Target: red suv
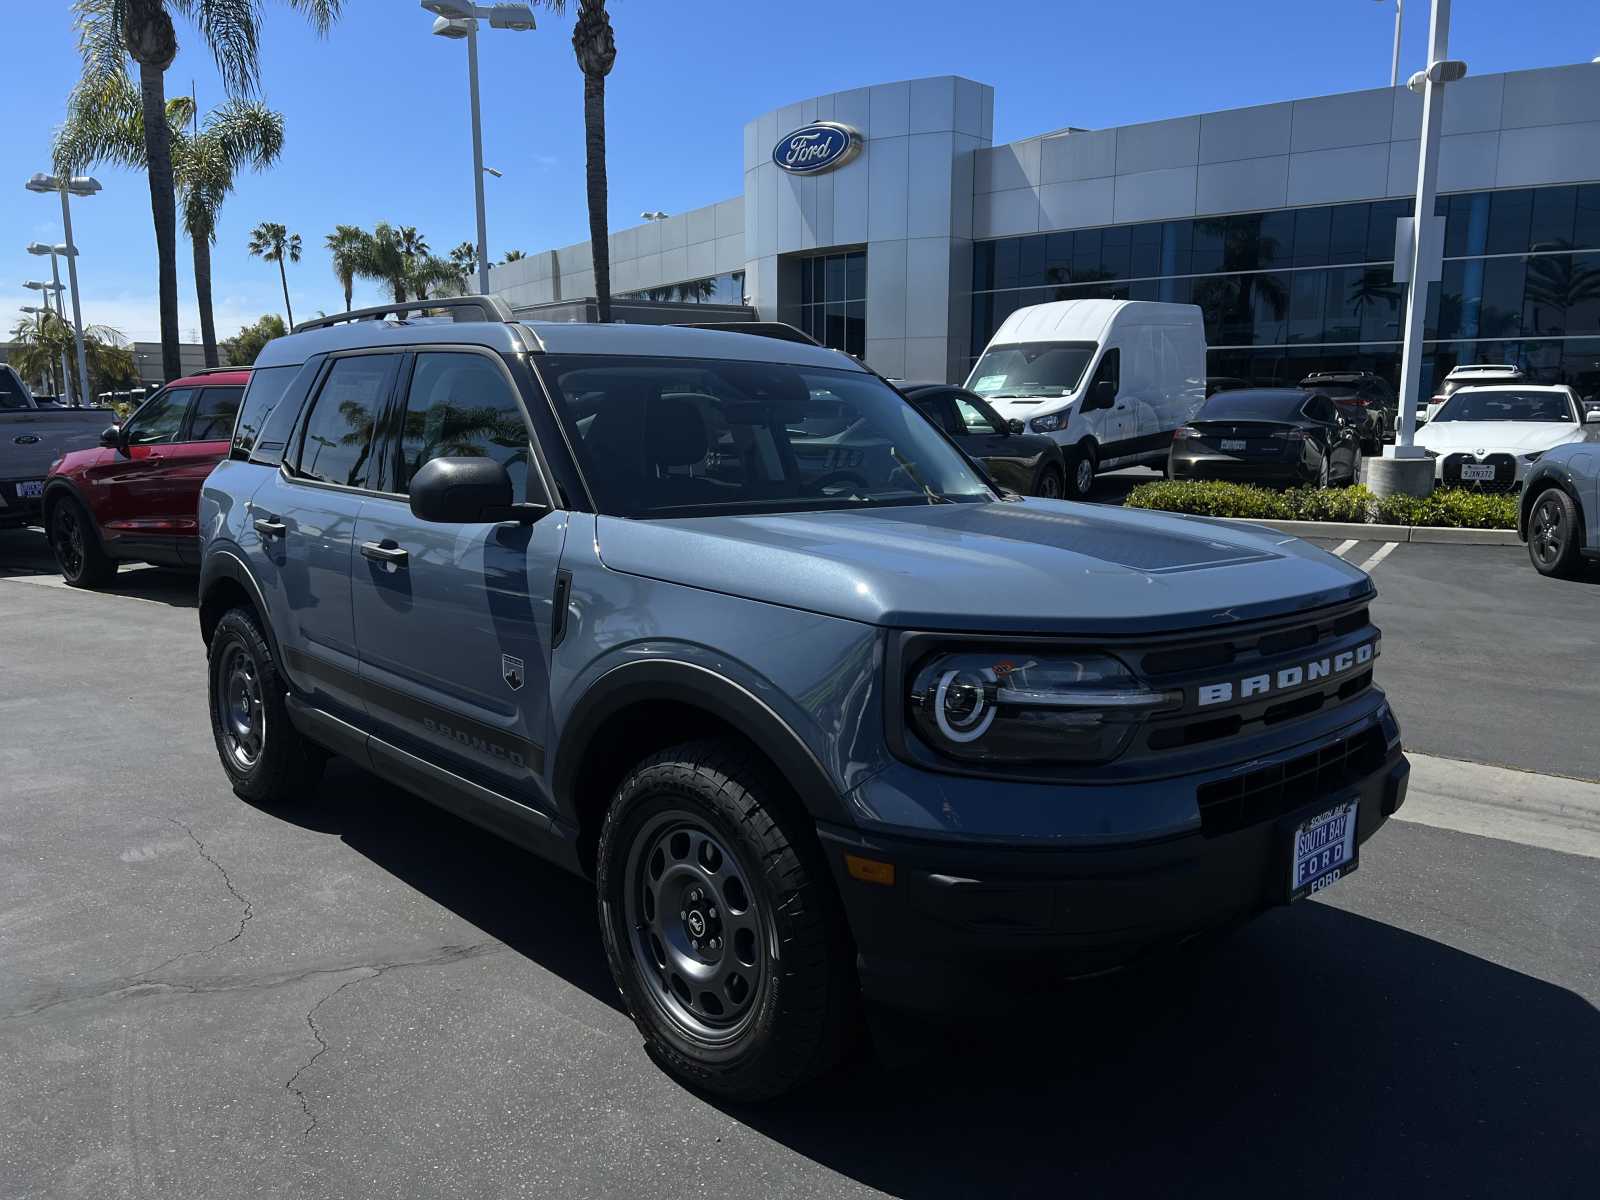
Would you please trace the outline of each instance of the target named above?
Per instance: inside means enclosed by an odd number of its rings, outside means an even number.
[[[72,451],[52,465],[43,494],[44,525],[64,580],[71,586],[96,587],[112,579],[120,561],[142,561],[164,566],[197,567],[199,562],[198,503],[203,480],[228,453],[241,398],[251,374],[248,368],[222,368],[177,380],[152,395],[127,421],[104,431],[99,448]]]

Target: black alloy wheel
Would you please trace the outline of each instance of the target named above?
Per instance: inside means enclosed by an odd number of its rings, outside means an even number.
[[[55,504],[50,521],[49,540],[64,582],[73,587],[92,588],[103,586],[115,576],[118,566],[101,548],[88,515],[75,499],[63,498]]]
[[[1578,540],[1579,512],[1571,497],[1559,488],[1551,487],[1540,494],[1529,515],[1527,543],[1532,564],[1540,574],[1553,577],[1570,577],[1576,573],[1581,556]]]

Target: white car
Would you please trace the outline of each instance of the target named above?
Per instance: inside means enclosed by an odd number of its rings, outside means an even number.
[[[1563,385],[1498,384],[1461,387],[1441,406],[1432,420],[1416,433],[1416,442],[1435,462],[1436,481],[1449,484],[1477,484],[1509,490],[1517,486],[1543,453],[1569,441],[1600,440],[1600,411],[1586,414],[1573,390]]]
[[[1523,381],[1524,373],[1521,368],[1513,364],[1469,364],[1455,367],[1443,379],[1434,395],[1426,402],[1418,405],[1416,415],[1418,427],[1432,419],[1444,402],[1456,391],[1463,387],[1486,384],[1514,383]]]

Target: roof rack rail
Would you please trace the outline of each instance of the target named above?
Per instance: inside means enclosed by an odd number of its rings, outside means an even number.
[[[296,333],[364,320],[382,320],[390,317],[403,318],[405,314],[425,312],[431,310],[447,310],[454,322],[512,323],[516,320],[508,304],[497,296],[473,295],[403,302],[365,308],[303,322],[295,325],[291,332]]]
[[[251,370],[249,363],[244,365],[227,365],[203,368],[187,373],[191,377],[207,375],[217,373],[233,373]]]
[[[741,333],[822,347],[821,342],[789,323],[766,321],[724,322],[712,321],[708,322],[677,322],[671,323],[677,327]]]

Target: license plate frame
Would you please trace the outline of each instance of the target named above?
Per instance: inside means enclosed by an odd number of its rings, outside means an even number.
[[[1496,475],[1494,464],[1474,463],[1462,463],[1460,470],[1460,477],[1463,481],[1482,482],[1494,482]]]
[[[1243,451],[1248,449],[1248,441],[1245,439],[1231,439],[1225,438],[1220,440],[1219,445],[1221,450],[1230,452],[1239,451]]]
[[[1284,823],[1282,864],[1290,903],[1318,893],[1354,873],[1359,866],[1360,794],[1352,789],[1293,816]]]
[[[14,493],[18,500],[42,499],[44,480],[24,480],[15,482]]]

